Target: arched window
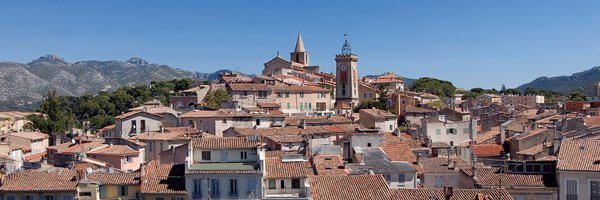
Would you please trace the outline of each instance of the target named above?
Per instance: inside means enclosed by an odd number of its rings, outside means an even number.
[[[344,83],[342,83],[342,96],[345,96],[346,94],[346,84]]]

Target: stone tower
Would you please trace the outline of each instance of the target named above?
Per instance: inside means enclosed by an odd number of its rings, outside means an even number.
[[[298,34],[297,40],[294,52],[292,52],[290,53],[291,59],[289,59],[293,62],[299,63],[305,66],[308,66],[309,64],[309,54],[305,50],[302,38],[300,34]]]
[[[338,110],[338,114],[340,114],[339,110],[344,110],[349,111],[358,104],[359,98],[358,87],[359,87],[357,66],[358,56],[354,54],[352,54],[350,46],[346,38],[344,45],[343,45],[341,54],[336,55],[336,101],[335,106]]]

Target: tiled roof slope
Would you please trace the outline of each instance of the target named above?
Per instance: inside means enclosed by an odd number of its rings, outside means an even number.
[[[100,184],[113,185],[138,185],[140,182],[140,173],[92,173],[88,175],[87,174],[87,178],[92,181],[96,181],[102,183]]]
[[[558,159],[557,169],[563,171],[581,171],[600,172],[600,140],[589,140],[577,139],[575,140],[562,140],[559,152]]]
[[[213,138],[200,138],[192,140],[192,147],[202,149],[208,150],[225,149],[252,149],[256,148],[259,143],[256,141],[249,141],[244,137],[215,137]]]
[[[387,184],[382,175],[357,175],[355,176],[317,176],[309,178],[310,188],[313,200],[330,200],[349,199],[372,200],[388,200],[392,199],[392,194]]]
[[[282,162],[281,157],[271,157],[266,159],[266,174],[265,178],[272,179],[276,179],[299,178],[304,178],[310,175],[315,175],[312,167],[308,161],[286,162]]]
[[[453,194],[450,198],[450,200],[471,200],[476,198],[480,194],[484,196],[490,197],[495,200],[513,200],[512,196],[504,189],[453,189]],[[398,200],[420,200],[439,199],[441,200],[446,199],[443,189],[432,189],[428,188],[426,189],[392,189],[393,199]]]
[[[9,192],[44,192],[67,191],[76,191],[78,182],[77,177],[77,172],[74,170],[63,170],[65,171],[51,172],[19,172],[13,173],[8,175],[2,186],[0,187],[0,191]]]
[[[496,168],[478,167],[477,170],[476,184],[486,187],[491,187],[500,186],[501,183],[503,187],[532,187],[536,188],[547,187],[558,187],[558,185],[555,174],[536,174],[514,173],[502,173],[501,168]],[[464,173],[469,176],[473,175],[472,174],[472,168],[467,167],[459,169]]]
[[[152,161],[146,166],[145,173],[142,178],[142,182],[140,188],[140,192],[143,194],[186,194],[185,181],[185,166],[182,164],[161,164],[157,161]]]

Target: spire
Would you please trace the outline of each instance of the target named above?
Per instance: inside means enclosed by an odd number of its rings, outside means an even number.
[[[305,52],[305,50],[303,42],[301,35],[302,34],[298,34],[297,40],[295,48],[295,51],[293,52]]]
[[[348,42],[347,38],[348,34],[344,34],[345,40],[345,41],[342,47],[342,54],[347,55],[351,54],[351,47],[349,43]]]

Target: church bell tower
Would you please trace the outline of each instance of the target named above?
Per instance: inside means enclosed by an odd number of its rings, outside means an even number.
[[[290,55],[291,59],[289,59],[293,62],[299,63],[305,66],[308,66],[309,64],[309,55],[307,51],[305,50],[302,38],[300,34],[298,34],[297,40],[294,52],[291,52]]]
[[[346,39],[343,45],[341,54],[336,55],[335,59],[336,63],[336,98],[335,107],[338,111],[338,114],[342,114],[339,112],[350,112],[357,105],[359,101],[358,84],[358,74],[357,67],[358,55],[352,54],[350,45]]]

